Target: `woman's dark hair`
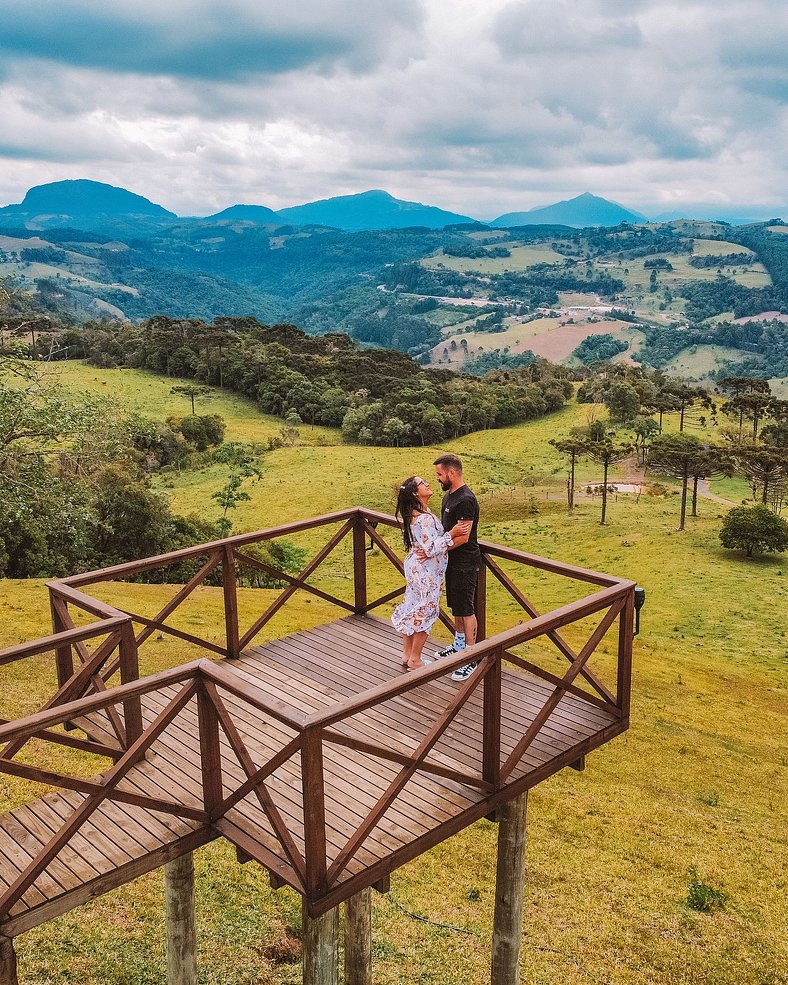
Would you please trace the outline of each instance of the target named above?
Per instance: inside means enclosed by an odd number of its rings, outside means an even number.
[[[410,526],[414,513],[421,513],[421,505],[416,495],[418,485],[417,476],[410,476],[399,487],[395,515],[403,520],[403,537],[405,548],[410,551],[412,545],[410,531]]]

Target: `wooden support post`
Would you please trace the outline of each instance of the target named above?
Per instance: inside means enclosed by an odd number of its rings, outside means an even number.
[[[13,939],[0,935],[0,985],[19,985],[17,974],[17,963]]]
[[[347,900],[345,911],[345,985],[372,985],[372,890],[368,887]]]
[[[499,827],[491,975],[491,985],[520,985],[520,951],[522,935],[523,901],[525,882],[525,861],[527,806],[527,792],[501,806],[498,810]]]
[[[354,609],[357,614],[366,613],[367,600],[366,553],[366,536],[362,514],[358,513],[353,529],[353,560],[354,582]]]
[[[222,577],[225,613],[226,635],[226,648],[228,658],[234,659],[240,657],[240,645],[236,577],[236,566],[234,553],[232,547],[225,546],[222,555]]]
[[[168,985],[197,985],[197,949],[194,892],[195,881],[193,853],[188,853],[164,865],[165,878]]]
[[[313,918],[309,916],[305,899],[302,906],[303,948],[303,985],[338,985],[338,940],[339,912],[336,906],[319,917]]]

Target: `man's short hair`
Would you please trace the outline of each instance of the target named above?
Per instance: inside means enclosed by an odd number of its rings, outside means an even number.
[[[449,469],[453,469],[460,473],[463,471],[462,463],[459,457],[453,454],[443,454],[433,461],[433,465],[439,465]]]

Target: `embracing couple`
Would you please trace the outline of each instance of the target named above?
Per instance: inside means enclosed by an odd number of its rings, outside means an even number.
[[[453,454],[443,454],[434,461],[436,478],[444,493],[440,521],[429,509],[429,500],[433,494],[428,482],[419,476],[409,477],[398,489],[396,515],[402,519],[404,544],[408,552],[404,564],[406,583],[404,601],[393,611],[392,624],[403,637],[403,666],[412,671],[432,662],[430,658],[421,659],[428,632],[439,616],[441,591],[445,575],[447,603],[455,619],[456,631],[453,643],[433,655],[438,658],[455,654],[476,642],[477,621],[475,612],[477,578],[482,559],[477,540],[479,508],[477,499],[464,480],[461,460]],[[477,663],[469,663],[453,671],[452,680],[464,681],[474,672]]]

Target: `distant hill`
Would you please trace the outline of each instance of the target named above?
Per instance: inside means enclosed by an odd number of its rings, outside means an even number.
[[[358,194],[331,198],[279,210],[278,214],[280,218],[294,224],[307,225],[324,225],[348,231],[361,231],[404,228],[418,226],[439,230],[450,224],[473,222],[469,217],[445,211],[436,207],[400,200],[381,190],[372,190]]]
[[[549,206],[535,208],[525,212],[507,213],[493,220],[490,225],[497,227],[511,227],[525,225],[555,223],[580,228],[592,226],[615,226],[622,222],[636,223],[647,221],[644,215],[627,209],[616,203],[589,193],[584,193],[572,199],[559,202]]]
[[[0,219],[5,220],[17,217],[56,216],[72,218],[142,216],[166,219],[176,218],[175,214],[141,196],[122,188],[99,182],[83,179],[54,182],[33,187],[27,193],[22,203],[0,209]]]
[[[203,221],[209,221],[214,220],[218,221],[227,220],[251,221],[266,224],[274,222],[280,222],[280,218],[277,212],[265,206],[254,205],[236,204],[219,212],[206,217]]]

